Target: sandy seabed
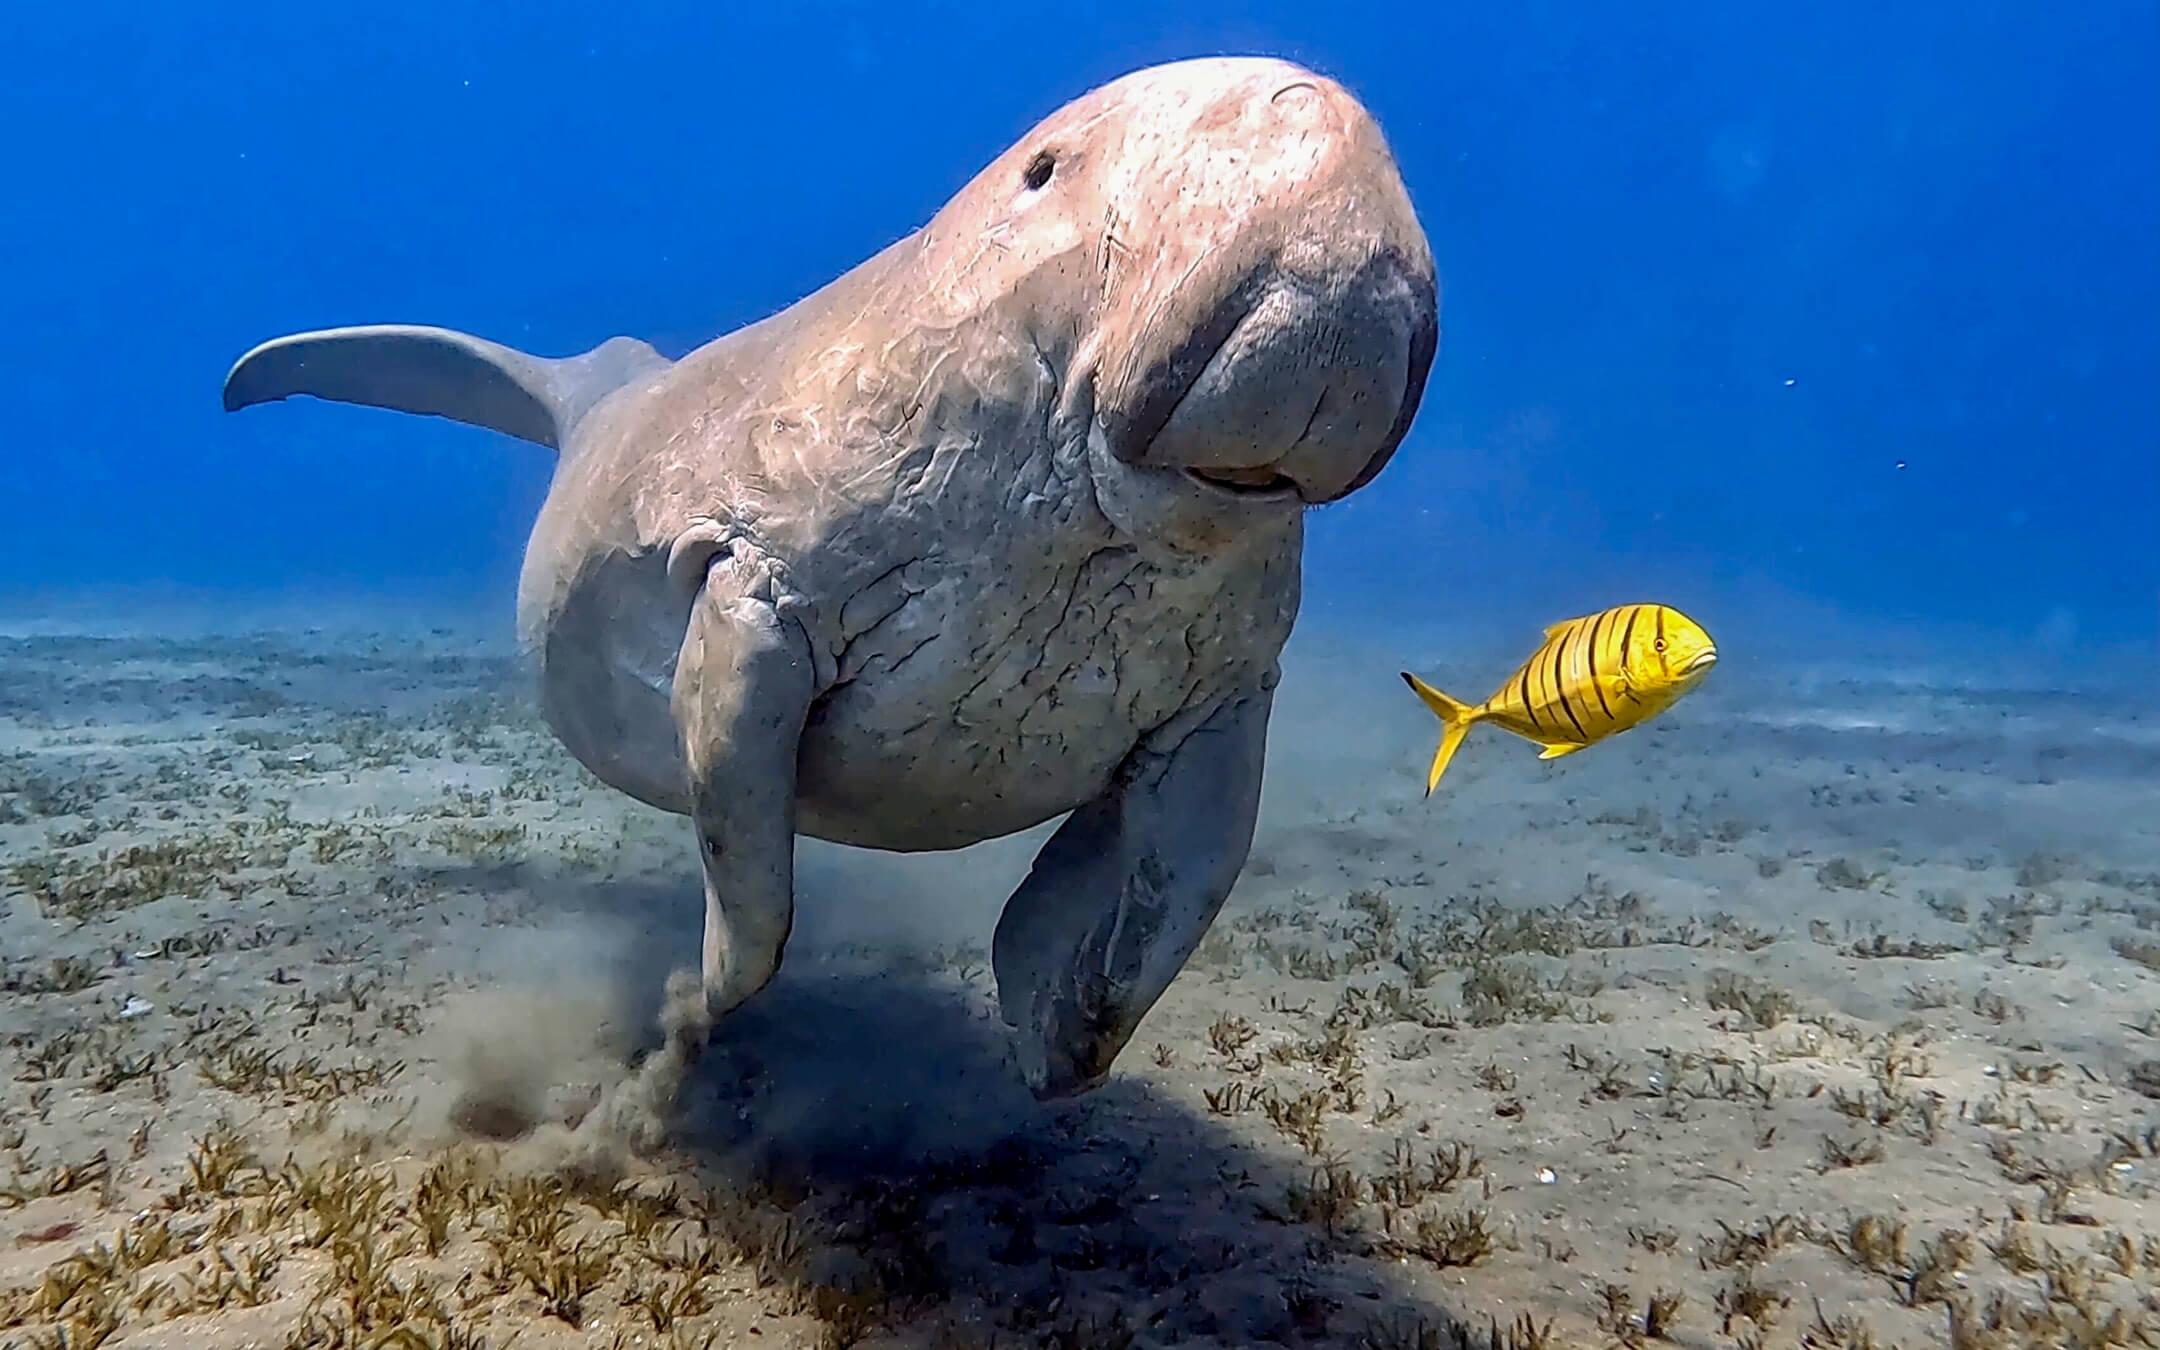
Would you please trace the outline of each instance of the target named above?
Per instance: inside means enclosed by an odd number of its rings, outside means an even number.
[[[984,954],[998,907],[1047,829],[960,854],[894,857],[803,843],[798,927],[782,978],[703,1045],[671,1018],[670,974],[695,964],[700,905],[686,825],[600,787],[547,736],[509,650],[453,630],[18,633],[0,647],[0,1346],[1366,1346],[2111,1346],[2160,1341],[2160,725],[2133,689],[2040,687],[1906,662],[1834,669],[1727,662],[1703,689],[1652,726],[1558,762],[1497,731],[1474,732],[1434,801],[1420,793],[1435,726],[1379,656],[1300,634],[1280,698],[1260,840],[1226,913],[1096,1093],[1060,1106],[1033,1103],[1007,1061]],[[1508,654],[1416,666],[1445,689],[1476,698],[1507,669]]]

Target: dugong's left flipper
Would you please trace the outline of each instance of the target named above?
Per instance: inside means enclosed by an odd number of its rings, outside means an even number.
[[[716,558],[696,595],[673,679],[672,703],[689,778],[688,797],[702,864],[706,905],[701,961],[708,1014],[717,1019],[759,991],[776,973],[792,926],[796,772],[800,736],[816,687],[809,640],[797,622],[776,605],[769,575],[756,560],[738,554]]]
[[[1000,916],[993,943],[993,966],[1003,1013],[1030,1088],[1043,1099],[1073,1095],[1099,1084],[1139,1023],[1196,948],[1219,911],[1247,858],[1256,819],[1273,682],[1234,697],[1197,721],[1172,723],[1132,753],[1105,795],[1075,811],[1048,841]]]

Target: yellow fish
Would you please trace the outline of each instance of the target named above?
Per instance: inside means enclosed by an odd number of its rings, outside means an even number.
[[[1717,661],[1716,645],[1698,624],[1668,605],[1630,604],[1560,622],[1546,629],[1543,644],[1486,701],[1472,708],[1404,671],[1401,677],[1442,722],[1441,738],[1429,771],[1426,794],[1432,793],[1470,726],[1486,720],[1543,746],[1541,760],[1562,756],[1640,724],[1695,687]]]

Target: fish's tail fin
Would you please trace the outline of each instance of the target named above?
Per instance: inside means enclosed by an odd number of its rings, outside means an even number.
[[[574,424],[609,393],[671,363],[646,343],[618,336],[582,355],[561,359],[540,358],[454,330],[408,325],[372,325],[292,334],[263,343],[239,358],[226,378],[222,399],[228,411],[299,395],[448,418],[560,450]]]
[[[1427,776],[1426,795],[1431,795],[1475,718],[1474,709],[1431,686],[1405,670],[1400,676],[1420,699],[1442,722],[1442,733]]]

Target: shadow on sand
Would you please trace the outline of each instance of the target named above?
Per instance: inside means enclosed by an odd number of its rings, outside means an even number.
[[[1390,1348],[1531,1347],[1547,1343],[1530,1327],[1473,1326],[1414,1287],[1420,1276],[1325,1222],[1326,1204],[1297,1194],[1318,1184],[1319,1165],[1276,1136],[1259,1108],[1225,1119],[1146,1080],[1155,1042],[1144,1027],[1106,1086],[1072,1102],[1037,1103],[1020,1082],[978,953],[913,950],[792,952],[780,977],[717,1029],[684,1082],[657,1166],[698,1184],[707,1231],[723,1238],[768,1281],[777,1306],[809,1311],[826,1323],[831,1344],[1108,1347],[1172,1343],[1353,1345]],[[641,989],[696,951],[695,893],[650,884],[525,877],[542,905],[637,922]],[[1179,1063],[1204,1063],[1207,1045],[1172,1046]]]

